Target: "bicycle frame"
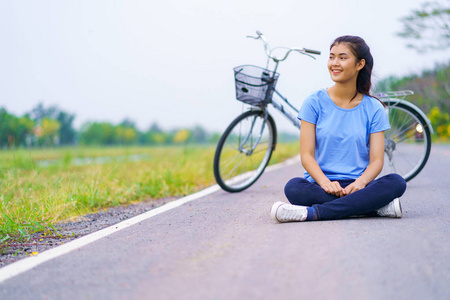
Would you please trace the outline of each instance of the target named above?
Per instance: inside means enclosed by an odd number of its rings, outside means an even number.
[[[249,36],[246,37],[258,40],[258,39],[262,41],[267,58],[266,69],[269,69],[269,65],[272,60],[275,64],[275,65],[272,71],[274,76],[278,68],[279,63],[287,59],[291,52],[296,52],[314,59],[316,58],[312,55],[320,55],[320,51],[309,49],[296,47],[292,48],[282,47],[277,47],[272,49],[267,41],[261,32],[257,31],[257,37]],[[286,118],[292,122],[294,126],[300,129],[300,122],[297,117],[297,116],[286,110],[285,109],[282,103],[274,99],[273,94],[270,102],[260,106],[260,108],[266,113],[262,126],[264,127],[268,114],[267,110],[267,106],[269,103],[273,105],[273,107],[282,113]],[[299,110],[289,102],[287,98],[282,95],[278,90],[274,89],[273,92],[280,97],[282,101],[286,103],[286,104],[298,114]],[[279,57],[274,55],[273,53],[275,49],[283,49],[287,50],[285,54]],[[260,135],[258,139],[264,134],[262,129]],[[240,152],[243,149],[239,149]]]
[[[279,102],[272,97],[270,102],[264,105],[261,105],[260,108],[264,113],[264,120],[261,125],[261,129],[257,138],[255,142],[250,151],[244,149],[244,146],[248,140],[251,134],[256,119],[254,119],[249,132],[238,148],[238,151],[245,154],[249,156],[253,154],[253,152],[257,147],[262,136],[263,136],[265,125],[268,119],[269,114],[267,108],[268,104],[272,104],[273,107],[282,113],[286,118],[292,122],[294,126],[300,130],[300,122],[297,116],[286,110],[285,109],[282,103]],[[287,98],[283,96],[280,92],[274,89],[274,93],[278,95],[286,104],[298,114],[299,110],[290,103]]]
[[[271,103],[275,109],[276,108],[279,111],[299,129],[300,129],[300,122],[297,116],[286,110],[282,104],[274,99],[272,96],[272,101]],[[298,114],[299,110],[290,103],[287,98],[283,96],[280,92],[275,89],[274,92],[290,107]]]
[[[257,147],[262,136],[264,131],[265,124],[267,121],[268,116],[268,112],[266,108],[264,111],[265,112],[264,121],[262,124],[260,132],[251,150],[249,151],[245,149],[244,150],[244,146],[248,140],[250,136],[254,126],[256,119],[256,117],[253,121],[250,129],[249,132],[242,142],[238,148],[239,151],[249,156],[253,154],[253,152],[256,148]]]

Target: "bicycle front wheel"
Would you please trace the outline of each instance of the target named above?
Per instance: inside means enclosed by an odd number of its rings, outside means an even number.
[[[228,127],[222,136],[219,142],[215,153],[214,162],[214,174],[217,182],[225,191],[232,192],[239,192],[251,186],[262,174],[270,159],[276,144],[276,126],[270,114],[265,121],[265,113],[260,110],[256,110],[246,112],[237,117]]]
[[[400,101],[392,100],[385,100],[386,107],[391,127],[391,129],[385,132],[385,154],[384,167],[381,174],[396,173],[401,175],[407,182],[418,175],[425,165],[430,155],[431,143],[431,134],[429,126],[424,118],[415,108]]]

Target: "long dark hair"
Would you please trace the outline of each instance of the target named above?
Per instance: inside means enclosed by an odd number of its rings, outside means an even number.
[[[354,36],[347,35],[336,38],[332,44],[331,43],[330,50],[334,46],[338,44],[343,43],[347,44],[356,58],[358,62],[364,59],[365,61],[365,66],[359,71],[357,79],[357,92],[370,96],[371,83],[371,79],[374,61],[371,53],[370,48],[364,40],[358,36]],[[356,97],[357,93],[352,99]]]

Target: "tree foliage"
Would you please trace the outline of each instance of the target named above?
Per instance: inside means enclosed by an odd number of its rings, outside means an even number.
[[[403,30],[397,34],[408,41],[407,46],[416,50],[419,52],[423,52],[428,50],[447,49],[450,47],[450,1],[448,0],[443,4],[436,1],[423,3],[420,9],[413,10],[410,15],[406,16],[401,19],[403,26]]]
[[[28,116],[18,117],[11,114],[7,112],[5,108],[0,108],[0,147],[9,147],[21,145],[25,146],[30,143],[30,139],[33,134],[34,123]]]
[[[436,106],[431,109],[428,115],[428,117],[432,124],[434,130],[437,135],[438,136],[444,138],[449,138],[450,136],[450,116],[448,112],[444,111],[442,111]]]
[[[36,128],[35,131],[36,137],[37,135],[39,145],[48,146],[52,146],[59,145],[60,138],[59,131],[60,127],[61,129],[61,124],[55,119],[44,117]]]
[[[450,118],[448,113],[450,110],[450,63],[443,65],[438,65],[432,70],[421,72],[423,74],[406,76],[401,78],[391,77],[382,80],[376,84],[378,91],[389,91],[410,90],[414,91],[414,95],[408,96],[407,100],[417,105],[420,109],[426,113],[432,124],[435,134],[439,137],[446,138],[450,138]]]
[[[76,116],[60,110],[56,119],[60,124],[59,132],[60,144],[64,145],[68,145],[73,144],[76,142],[76,131],[73,127],[73,122]]]
[[[377,89],[379,91],[387,91],[410,90],[414,91],[414,95],[408,97],[407,100],[417,105],[427,114],[435,105],[442,111],[450,111],[450,63],[446,64],[438,65],[432,70],[423,71],[421,74],[417,74],[401,77],[401,78],[393,76],[382,80],[376,83]]]
[[[185,144],[188,140],[192,134],[191,131],[190,131],[186,129],[181,129],[176,132],[174,136],[173,141],[178,144]]]
[[[59,124],[57,129],[56,138],[53,138],[56,144],[67,145],[76,143],[76,132],[73,126],[73,122],[76,116],[62,110],[56,106],[45,107],[42,103],[37,104],[28,114],[38,127],[43,127],[42,121],[47,119],[46,123],[50,122],[56,127],[56,122]],[[42,139],[37,139],[37,143],[41,144],[43,143],[47,145],[51,142],[48,138],[44,139],[40,138]]]
[[[126,120],[116,125],[106,122],[93,122],[84,124],[80,132],[80,143],[87,145],[160,145],[185,144],[196,144],[217,143],[217,135],[208,133],[205,129],[198,125],[191,129],[184,128],[167,131],[163,130],[154,122],[147,131],[143,132],[136,128],[135,124],[131,120]]]

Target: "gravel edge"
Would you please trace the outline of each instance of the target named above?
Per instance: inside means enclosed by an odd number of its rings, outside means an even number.
[[[105,228],[121,222],[125,220],[161,206],[178,198],[176,197],[169,197],[156,200],[149,200],[136,203],[108,208],[92,214],[81,216],[74,220],[62,222],[55,225],[57,232],[55,233],[53,229],[49,229],[44,232],[39,232],[31,235],[29,239],[22,241],[7,242],[3,243],[0,256],[0,268],[27,257],[35,255],[44,251],[58,246],[71,241],[75,239]]]

